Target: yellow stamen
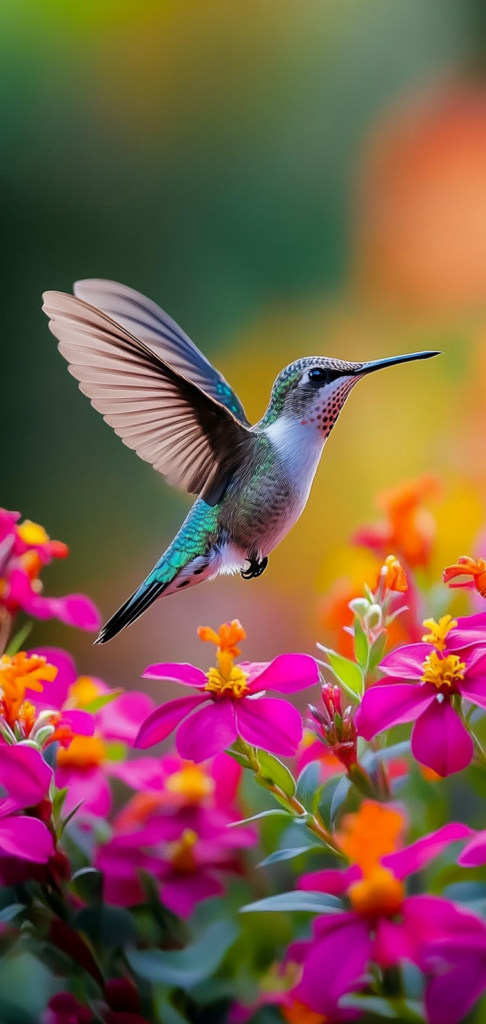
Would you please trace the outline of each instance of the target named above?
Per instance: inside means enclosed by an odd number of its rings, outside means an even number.
[[[442,657],[434,650],[428,655],[423,664],[424,673],[421,681],[435,685],[439,691],[443,687],[454,688],[457,682],[464,679],[464,674],[466,670],[466,664],[460,660],[459,656],[452,654]]]
[[[446,639],[450,631],[457,627],[458,623],[449,613],[439,619],[437,623],[433,618],[427,619],[423,621],[423,626],[431,631],[422,637],[423,642],[433,644],[439,651],[443,651],[446,647]]]
[[[233,665],[233,656],[227,651],[218,649],[216,656],[218,663],[218,668],[212,667],[207,674],[208,683],[205,686],[205,690],[220,696],[224,695],[231,696],[238,699],[244,697],[249,691],[246,681],[249,676],[241,668]]]
[[[12,725],[18,716],[27,688],[40,693],[44,688],[43,683],[52,681],[57,677],[58,668],[48,663],[46,657],[37,655],[28,656],[25,652],[20,652],[12,657],[5,655],[0,659],[0,691],[1,709],[8,723]]]
[[[57,761],[59,766],[65,768],[70,768],[87,769],[98,766],[107,758],[107,753],[105,745],[98,737],[94,736],[75,735],[72,741],[67,749],[60,747],[57,754]]]
[[[17,532],[19,536],[26,544],[34,546],[40,546],[48,543],[49,537],[44,528],[40,525],[27,519],[22,524],[17,527]]]
[[[167,855],[173,868],[179,873],[188,874],[193,872],[197,867],[194,852],[194,848],[198,838],[198,834],[191,829],[185,829],[180,839],[168,845]]]
[[[388,869],[378,865],[367,877],[353,883],[348,890],[348,894],[352,907],[356,912],[365,916],[385,915],[390,917],[399,911],[405,895],[403,883]]]
[[[167,778],[166,785],[167,790],[175,795],[183,797],[186,803],[198,803],[206,797],[211,795],[214,791],[214,779],[208,775],[196,764],[188,763],[183,765],[180,771],[174,773]]]
[[[71,686],[69,690],[69,706],[75,708],[83,708],[87,706],[100,695],[101,691],[99,686],[94,679],[88,676],[80,676]]]

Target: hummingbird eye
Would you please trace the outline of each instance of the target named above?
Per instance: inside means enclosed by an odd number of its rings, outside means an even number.
[[[309,383],[316,386],[320,386],[329,382],[330,380],[330,374],[326,369],[322,368],[314,368],[309,371],[308,377]]]

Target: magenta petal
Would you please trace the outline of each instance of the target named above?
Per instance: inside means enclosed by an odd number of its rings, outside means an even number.
[[[181,757],[198,763],[223,752],[227,747],[231,746],[237,737],[234,705],[232,700],[223,698],[198,711],[195,715],[187,719],[179,728],[176,739],[177,750]]]
[[[295,753],[302,738],[302,720],[300,714],[295,707],[286,701],[272,698],[261,698],[255,699],[243,698],[235,703],[236,722],[238,733],[247,743],[259,747],[272,753],[291,756]]]
[[[482,831],[477,833],[465,847],[458,858],[458,863],[465,867],[477,867],[486,863],[486,831]]]
[[[315,921],[316,935],[305,958],[301,987],[304,1000],[317,1013],[336,1006],[340,998],[359,982],[364,973],[371,954],[372,946],[367,922],[353,913],[332,915],[332,920],[319,918]]]
[[[484,673],[482,676],[471,675],[467,672],[464,680],[459,683],[459,688],[462,696],[473,703],[486,709],[486,654],[483,660],[485,664]]]
[[[134,747],[145,749],[165,739],[192,710],[207,700],[206,696],[194,695],[169,701],[154,710],[145,720],[141,726],[134,743]]]
[[[73,659],[64,649],[49,647],[41,647],[27,651],[28,656],[35,654],[46,657],[48,663],[54,665],[58,671],[55,679],[51,682],[45,682],[43,692],[39,693],[28,688],[25,691],[25,699],[33,703],[37,710],[47,708],[57,709],[61,708],[67,698],[70,686],[76,681],[78,673]]]
[[[45,761],[39,751],[31,747],[21,745],[13,746],[2,744],[0,748],[0,782],[19,807],[35,806],[47,795],[52,777],[52,770]]]
[[[379,667],[387,676],[392,678],[412,681],[421,679],[423,674],[423,663],[430,654],[433,648],[430,644],[424,643],[416,643],[401,647],[393,651],[384,658]]]
[[[124,762],[113,761],[104,763],[108,774],[117,778],[133,789],[144,791],[161,792],[163,787],[161,762],[160,758],[148,757],[142,757],[135,760]]]
[[[53,840],[46,826],[40,820],[25,816],[16,816],[0,819],[0,850],[3,855],[11,856],[38,863],[46,863],[54,853]]]
[[[395,853],[390,854],[382,858],[382,863],[393,871],[396,877],[402,879],[413,873],[420,871],[432,860],[436,857],[450,844],[471,836],[473,830],[463,823],[451,823],[421,838],[414,843]]]
[[[174,913],[183,918],[189,917],[197,903],[223,892],[223,887],[220,882],[205,872],[198,871],[193,874],[187,874],[178,876],[174,874],[162,882],[162,899],[165,905]]]
[[[472,759],[474,751],[473,740],[447,698],[440,704],[436,698],[416,721],[412,731],[411,740],[412,753],[417,760],[443,777],[462,770],[468,766]]]
[[[128,692],[119,696],[99,710],[96,716],[97,723],[104,738],[108,740],[119,740],[132,746],[142,725],[154,708],[154,703],[150,696],[142,692]]]
[[[453,651],[478,644],[484,644],[484,639],[486,635],[486,613],[483,612],[472,616],[459,617],[457,620],[458,626],[450,631],[447,638],[447,651]]]
[[[142,675],[142,678],[161,679],[168,681],[172,681],[200,688],[206,685],[207,679],[204,673],[199,669],[187,663],[159,663],[148,666]]]
[[[426,987],[425,996],[426,1013],[429,1024],[461,1024],[466,1018],[469,1011],[486,988],[486,940],[483,946],[470,948],[466,945],[461,948],[453,941],[438,940],[429,947],[429,955],[431,964],[435,970]]]
[[[305,891],[322,892],[334,895],[339,896],[346,892],[352,882],[359,880],[362,876],[361,869],[356,865],[352,865],[347,870],[333,869],[325,869],[306,873],[299,878],[297,887]]]
[[[95,722],[93,715],[86,711],[73,709],[72,711],[62,711],[62,724],[68,725],[74,734],[90,736],[93,735]]]
[[[398,724],[404,724],[414,720],[435,700],[436,689],[426,684],[420,685],[415,684],[389,683],[379,683],[367,690],[356,714],[355,721],[358,733],[369,741],[378,733]]]
[[[390,967],[405,959],[412,959],[410,945],[407,932],[402,923],[391,921],[385,918],[377,920],[373,956],[374,960],[383,967]]]
[[[278,656],[255,676],[250,677],[249,689],[251,693],[269,689],[277,692],[286,693],[294,692],[316,684],[319,680],[319,673],[317,664],[314,658],[305,654],[284,654]]]
[[[217,805],[223,807],[228,807],[234,802],[237,796],[238,787],[242,776],[242,768],[231,756],[225,753],[221,753],[215,757],[211,767],[211,774],[214,780],[215,788],[215,800]]]
[[[65,623],[87,631],[94,631],[100,628],[101,622],[101,617],[94,603],[85,595],[75,594],[62,597],[45,597],[32,591],[28,595],[24,595],[22,606],[26,613],[42,620],[54,617]]]
[[[68,791],[65,800],[63,810],[69,813],[80,803],[79,814],[80,818],[86,813],[100,817],[105,817],[111,809],[111,788],[100,766],[87,769],[58,768],[56,774],[56,783],[59,788],[67,787]]]

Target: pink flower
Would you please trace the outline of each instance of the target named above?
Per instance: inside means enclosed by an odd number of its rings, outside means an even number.
[[[36,817],[22,813],[27,808],[34,808],[43,801],[48,792],[52,777],[52,771],[43,759],[41,753],[32,747],[20,745],[12,746],[0,744],[0,777],[4,788],[10,796],[0,799],[0,860],[7,858],[15,858],[40,864],[46,863],[54,853],[54,846],[52,836],[44,823]]]
[[[297,951],[303,957],[304,967],[299,990],[304,1001],[314,1010],[322,1012],[324,999],[335,1006],[345,993],[355,989],[363,980],[371,962],[385,969],[407,958],[427,972],[429,989],[433,983],[434,998],[443,1004],[449,985],[445,968],[445,958],[437,955],[437,943],[456,943],[464,949],[475,949],[479,935],[486,950],[486,926],[480,919],[443,898],[425,895],[406,897],[403,881],[408,875],[421,870],[449,844],[469,836],[468,826],[452,823],[402,849],[398,849],[403,818],[395,809],[365,801],[359,813],[342,822],[347,829],[340,838],[343,850],[353,861],[347,869],[318,871],[302,876],[299,885],[301,889],[332,894],[346,899],[347,909],[314,919],[312,941],[297,944]],[[463,989],[456,993],[454,1009],[447,1018],[448,1024],[458,1024],[471,1005],[470,991]],[[473,1001],[486,982],[476,965],[472,982]],[[436,1015],[435,1022],[447,1020]],[[288,954],[292,958],[294,954],[292,946]],[[436,951],[435,962],[430,951]]]
[[[118,905],[127,906],[143,900],[143,893],[139,878],[140,868],[152,873],[160,887],[162,900],[175,913],[183,917],[189,916],[197,903],[225,891],[221,876],[230,871],[239,871],[238,850],[254,844],[256,836],[252,829],[227,829],[228,816],[216,811],[206,810],[202,807],[187,808],[179,813],[162,814],[156,801],[149,813],[141,814],[143,802],[135,797],[133,811],[139,811],[138,823],[134,812],[129,821],[124,811],[115,822],[113,838],[98,849],[95,859],[96,866],[105,873],[105,900]]]
[[[453,698],[458,695],[482,707],[486,707],[486,614],[481,614],[454,621],[447,615],[437,623],[429,619],[423,623],[432,631],[424,638],[425,642],[402,647],[386,656],[380,667],[386,676],[367,691],[355,718],[358,732],[368,740],[372,739],[376,734],[392,726],[414,721],[411,740],[412,752],[418,761],[443,776],[463,770],[470,763],[474,752],[472,739],[454,707]]]
[[[211,632],[219,646],[216,654],[218,665],[206,674],[190,664],[163,663],[148,666],[143,678],[172,680],[195,689],[197,694],[170,701],[153,711],[141,727],[135,745],[141,748],[147,748],[163,740],[178,726],[176,744],[179,754],[184,758],[199,762],[223,751],[241,737],[245,742],[276,754],[293,755],[302,737],[302,722],[299,712],[286,701],[262,696],[267,689],[285,693],[293,692],[312,685],[318,681],[318,668],[314,659],[304,654],[280,655],[270,663],[234,662],[234,640],[229,630],[233,625],[237,639],[241,639],[242,628],[236,619],[233,624],[225,623],[218,634]]]
[[[40,648],[37,653],[46,657],[49,664],[56,666],[57,674],[54,680],[45,686],[42,693],[26,691],[26,696],[35,707],[36,713],[57,708],[59,712],[59,724],[51,740],[59,740],[61,745],[57,755],[56,782],[59,788],[69,788],[63,808],[68,813],[82,801],[80,815],[105,816],[111,807],[111,790],[109,782],[112,765],[116,774],[118,762],[110,760],[109,742],[117,740],[132,746],[140,725],[154,705],[149,695],[139,692],[130,692],[121,694],[93,714],[87,709],[93,701],[110,694],[110,689],[102,680],[78,675],[74,661],[68,653],[58,648]]]
[[[43,527],[28,520],[18,524],[21,514],[0,509],[0,605],[8,616],[13,616],[20,610],[41,620],[55,617],[67,624],[91,631],[99,628],[100,616],[93,602],[84,595],[76,594],[49,598],[42,595],[42,585],[39,577],[43,568],[56,558],[65,558],[68,554],[68,547],[61,542],[50,540]]]

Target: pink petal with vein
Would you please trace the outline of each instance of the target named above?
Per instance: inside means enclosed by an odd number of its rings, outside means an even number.
[[[142,692],[129,692],[120,695],[111,702],[103,707],[97,712],[96,721],[105,739],[112,740],[119,740],[132,746],[142,725],[154,708],[154,703],[150,696]]]
[[[395,725],[407,723],[416,719],[436,698],[436,688],[426,684],[422,685],[386,682],[377,684],[369,689],[365,694],[361,705],[356,713],[355,722],[359,734],[369,741],[378,733]]]
[[[273,753],[291,757],[295,753],[302,738],[302,720],[300,714],[295,707],[284,700],[269,698],[253,699],[243,698],[235,703],[236,722],[238,733],[248,743]]]
[[[188,663],[157,663],[149,666],[143,673],[142,678],[161,679],[168,681],[173,681],[199,688],[205,686],[207,680],[205,674],[199,669]]]
[[[443,777],[462,770],[468,766],[472,759],[474,751],[472,739],[447,698],[440,704],[436,698],[416,721],[411,734],[411,747],[414,757],[421,763],[431,768]]]
[[[432,645],[425,643],[415,643],[417,644],[406,645],[393,651],[384,658],[379,667],[387,676],[396,679],[401,679],[411,681],[416,680],[420,680],[423,674],[423,662],[433,649]]]
[[[54,853],[53,840],[47,828],[40,820],[24,816],[15,816],[17,817],[4,818],[0,820],[0,850],[3,855],[11,856],[38,863],[46,863]]]
[[[393,871],[396,877],[402,879],[415,872],[422,870],[427,864],[441,853],[449,844],[466,838],[472,835],[473,830],[463,823],[451,823],[421,838],[414,843],[395,853],[389,854],[382,858],[382,863]]]
[[[362,875],[361,869],[357,865],[353,865],[346,870],[334,869],[326,869],[313,872],[309,872],[301,876],[298,882],[297,888],[307,891],[322,892],[334,895],[339,896],[345,893],[352,882],[360,879]]]
[[[257,675],[252,677],[249,688],[251,693],[267,689],[283,693],[295,692],[313,685],[319,681],[318,667],[314,658],[305,654],[284,654],[277,657],[261,671]]]
[[[1,784],[16,802],[18,807],[28,807],[33,806],[40,802],[47,794],[53,774],[51,769],[43,758],[40,752],[32,747],[18,745],[13,747],[2,743],[0,747],[0,778]]]
[[[477,833],[465,847],[458,858],[458,863],[465,867],[477,867],[486,863],[486,831],[482,831]]]
[[[188,714],[198,706],[206,702],[207,697],[199,695],[194,695],[169,701],[154,710],[145,720],[141,726],[134,743],[134,747],[144,749],[154,745],[167,737]]]
[[[234,705],[232,699],[222,699],[211,703],[186,720],[179,728],[176,738],[176,748],[181,757],[198,763],[222,752],[236,740],[237,734]],[[200,702],[206,698],[199,698]]]
[[[372,952],[372,944],[369,935],[369,926],[367,922],[353,913],[347,913],[318,918],[314,924],[316,935],[305,958],[301,987],[304,1001],[317,1012],[324,1012],[337,1004],[340,998],[359,983],[363,976]]]

